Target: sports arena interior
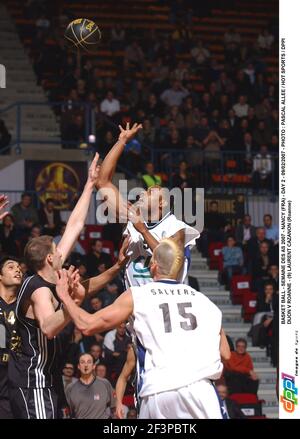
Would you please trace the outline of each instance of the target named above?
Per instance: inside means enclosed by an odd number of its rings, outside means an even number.
[[[278,358],[278,292],[279,284],[278,175],[279,133],[278,102],[278,58],[279,6],[277,0],[212,0],[208,2],[188,0],[25,0],[2,0],[0,7],[0,53],[1,75],[0,102],[0,192],[9,198],[9,212],[0,223],[0,256],[12,256],[20,259],[24,276],[29,270],[22,258],[25,246],[31,239],[45,234],[53,236],[58,243],[67,220],[83,188],[93,156],[98,151],[101,161],[119,138],[119,125],[139,123],[144,126],[127,145],[118,163],[113,183],[126,180],[129,188],[156,186],[205,189],[204,229],[192,250],[188,279],[189,284],[212,300],[222,310],[224,327],[232,352],[231,359],[225,362],[223,376],[216,382],[240,410],[232,411],[231,417],[257,419],[278,418],[277,378]],[[65,344],[59,372],[66,387],[78,377],[77,362],[82,352],[91,352],[96,362],[98,376],[109,381],[113,389],[125,362],[131,340],[122,324],[114,333],[85,336],[74,326]],[[97,200],[94,192],[85,226],[66,265],[75,264],[83,280],[108,270],[118,258],[123,228],[123,224],[102,224],[97,221]],[[68,24],[79,17],[94,20],[101,32],[101,41],[92,51],[75,50],[63,36]],[[109,305],[124,291],[122,273],[82,305],[91,314]],[[128,382],[123,401],[125,417],[136,418],[133,386]],[[64,394],[60,394],[60,417],[67,418],[71,416]],[[184,346],[178,346],[178,357],[184,355]]]

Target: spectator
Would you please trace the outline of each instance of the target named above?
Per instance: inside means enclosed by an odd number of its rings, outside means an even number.
[[[79,359],[78,368],[80,372],[80,377],[78,381],[66,388],[66,396],[71,412],[71,417],[78,419],[107,419],[112,418],[115,406],[115,400],[113,394],[113,390],[110,384],[106,379],[102,379],[95,376],[95,366],[93,358],[90,354],[82,354]]]
[[[8,130],[3,120],[0,119],[0,155],[3,154],[9,154],[10,152],[10,148],[7,148],[9,145],[11,141],[11,135]]]
[[[152,162],[148,162],[147,164],[146,162],[145,169],[146,173],[142,176],[142,179],[143,185],[146,190],[153,186],[162,184],[162,180],[160,176],[156,174],[155,173],[154,166]]]
[[[211,201],[209,204],[209,210],[204,216],[204,229],[202,233],[199,241],[199,245],[204,257],[208,257],[208,248],[210,243],[215,242],[224,241],[225,236],[225,232],[226,220],[223,214],[218,212],[218,203],[215,201]]]
[[[238,101],[233,107],[233,109],[237,117],[241,118],[243,117],[247,117],[248,115],[249,106],[247,103],[247,101],[246,96],[242,95],[240,95]]]
[[[256,143],[260,145],[264,144],[265,145],[270,143],[271,141],[271,134],[272,134],[269,129],[264,120],[260,120],[257,125],[253,132],[253,138]]]
[[[259,153],[255,155],[253,162],[253,183],[255,192],[260,192],[261,188],[270,189],[272,181],[272,172],[273,168],[271,155],[268,153],[268,149],[267,145],[261,145]]]
[[[111,30],[111,38],[110,43],[111,41],[111,46],[112,50],[120,50],[124,47],[125,35],[125,30],[121,27],[120,23],[116,23]]]
[[[162,93],[160,97],[163,102],[169,107],[175,106],[179,106],[183,103],[183,99],[187,97],[189,93],[182,85],[179,81],[173,81],[172,88],[167,89]]]
[[[259,254],[259,247],[262,242],[267,242],[270,246],[272,243],[271,241],[266,239],[266,235],[265,230],[263,227],[258,227],[256,230],[256,236],[247,241],[247,253],[249,257],[250,260],[256,258]]]
[[[244,136],[243,141],[241,145],[241,148],[245,154],[244,164],[243,171],[246,172],[251,172],[252,160],[252,155],[256,148],[256,144],[253,141],[252,135],[248,132],[244,134]]]
[[[62,375],[62,379],[64,388],[65,390],[67,386],[76,382],[77,380],[77,378],[73,376],[75,371],[74,366],[72,363],[66,362],[63,368]]]
[[[273,323],[273,305],[274,285],[267,282],[264,287],[264,296],[261,298],[259,295],[258,300],[257,312],[254,317],[252,326],[249,334],[252,338],[252,342],[253,346],[259,346],[262,348],[267,347],[267,354],[270,355],[271,343],[271,338],[270,331],[272,327]]]
[[[203,141],[204,161],[207,167],[206,169],[209,174],[216,171],[219,165],[221,157],[221,147],[224,146],[224,140],[220,138],[220,137],[216,131],[210,131],[207,137]]]
[[[265,284],[264,285],[264,291],[263,295],[258,295],[257,311],[260,312],[267,312],[272,311],[272,303],[273,295],[275,291],[273,282],[271,282],[267,280]]]
[[[102,309],[102,301],[99,297],[95,296],[90,299],[90,304],[91,312],[94,313]]]
[[[259,254],[252,260],[251,265],[251,273],[253,277],[253,285],[254,291],[257,291],[260,283],[268,278],[268,270],[270,265],[274,264],[274,258],[270,249],[268,242],[264,241],[259,245]]]
[[[91,345],[89,353],[91,354],[94,360],[94,364],[96,365],[100,364],[103,359],[102,353],[102,349],[98,343],[96,343]]]
[[[258,120],[265,120],[269,118],[270,118],[272,111],[272,107],[268,99],[269,98],[263,97],[260,102],[255,105],[255,113]]]
[[[183,160],[179,164],[179,172],[173,176],[173,187],[178,187],[182,190],[184,190],[184,188],[193,188],[195,185],[193,177],[190,173],[188,167],[187,162]]]
[[[146,67],[144,66],[145,60],[145,56],[141,47],[135,39],[131,44],[127,46],[125,50],[124,59],[133,67],[139,69],[137,70],[142,70]]]
[[[264,29],[258,36],[257,41],[258,48],[263,52],[268,52],[272,48],[274,41],[274,37],[273,35],[269,33],[268,29]]]
[[[108,268],[112,266],[112,261],[111,256],[107,253],[103,252],[103,245],[101,240],[100,239],[96,239],[92,241],[92,245],[91,246],[92,250],[87,255],[87,264],[88,272],[90,276],[93,276],[98,274],[98,268],[100,264],[104,264]]]
[[[98,378],[107,379],[107,366],[103,363],[99,362],[96,366],[95,373]]]
[[[203,155],[202,150],[201,143],[195,140],[194,136],[190,135],[187,137],[185,150],[186,150],[185,154],[185,158],[188,165],[191,169],[191,170],[196,172],[198,174],[200,166],[202,165],[203,161]]]
[[[172,120],[174,121],[177,129],[180,130],[184,128],[184,120],[183,116],[181,112],[179,112],[179,107],[177,106],[172,106],[166,117],[166,119],[167,121]]]
[[[11,212],[15,219],[15,225],[18,236],[18,238],[29,234],[31,229],[33,225],[38,223],[38,213],[35,207],[32,206],[32,196],[28,193],[23,193],[21,197],[21,202],[17,203],[12,207]]]
[[[57,234],[59,227],[60,226],[62,221],[61,222],[60,212],[55,207],[54,200],[50,198],[46,198],[45,204],[39,211],[39,223],[42,225],[43,229],[43,234],[54,236]]]
[[[268,277],[268,282],[272,282],[274,289],[275,292],[278,292],[279,288],[279,269],[278,265],[274,264],[271,264],[268,271],[269,279]]]
[[[203,65],[207,63],[210,57],[210,53],[203,45],[202,41],[199,40],[195,46],[193,47],[191,51],[191,55],[194,61],[194,65],[198,67]]]
[[[272,224],[273,220],[272,215],[268,214],[265,214],[263,218],[265,233],[266,238],[274,243],[272,244],[274,245],[278,244],[279,240],[279,230],[278,226]]]
[[[229,390],[229,394],[238,393],[250,393],[257,394],[259,383],[258,377],[254,371],[253,363],[250,354],[246,352],[247,346],[247,342],[244,338],[240,338],[236,340],[236,348],[234,352],[231,352],[231,356],[229,360],[225,361],[225,372],[224,376]]]
[[[156,132],[155,127],[154,127],[149,119],[145,119],[143,123],[143,130],[140,130],[137,136],[137,138],[142,145],[146,146],[148,145],[152,147],[154,146],[156,137]]]
[[[242,223],[241,223],[236,227],[236,231],[235,236],[238,246],[239,245],[243,248],[245,248],[248,242],[251,238],[255,238],[256,234],[255,232],[255,228],[251,223],[251,216],[247,214],[243,217]]]
[[[104,290],[102,290],[100,296],[103,304],[103,308],[112,304],[120,294],[123,289],[118,286],[118,280],[114,280],[116,281],[109,282]]]
[[[119,100],[115,99],[112,91],[108,91],[106,95],[106,98],[102,101],[100,106],[101,112],[103,112],[106,116],[111,117],[120,112],[120,104]]]
[[[249,81],[251,85],[253,85],[255,84],[256,74],[254,66],[252,63],[248,63],[246,68],[244,70],[245,74],[249,77]]]
[[[231,51],[235,50],[240,46],[241,42],[241,37],[239,33],[232,27],[230,27],[226,33],[224,35],[224,44],[226,49]]]
[[[227,289],[229,289],[230,284],[233,274],[241,274],[243,271],[243,262],[244,264],[243,254],[241,248],[235,245],[236,243],[234,237],[230,236],[227,239],[227,246],[222,248],[223,262],[224,273],[225,277],[225,282],[227,286]]]
[[[73,114],[70,121],[62,119],[62,133],[63,147],[66,149],[77,147],[82,147],[84,143],[85,139],[85,130],[83,116],[80,114]]]
[[[18,249],[16,241],[16,234],[14,222],[14,218],[11,214],[7,214],[3,219],[0,228],[0,251],[4,254],[12,256],[18,256]]]
[[[245,419],[246,417],[243,413],[238,404],[233,400],[229,398],[228,397],[228,387],[224,384],[220,384],[216,386],[216,388],[221,399],[224,407],[229,419]]]

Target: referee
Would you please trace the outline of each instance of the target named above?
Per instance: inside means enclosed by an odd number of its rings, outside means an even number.
[[[71,412],[71,417],[78,419],[108,419],[113,417],[116,404],[112,387],[108,380],[101,378],[95,377],[95,361],[92,355],[88,353],[82,353],[79,358],[78,368],[80,372],[80,379],[73,384],[67,386],[65,393]]]

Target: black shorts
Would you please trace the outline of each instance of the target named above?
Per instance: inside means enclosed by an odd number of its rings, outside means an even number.
[[[29,388],[10,388],[9,393],[12,411],[13,415],[15,419],[57,419],[57,395],[53,388],[45,388],[41,389]]]
[[[9,399],[1,398],[0,399],[0,419],[13,419],[13,416],[11,407]]]

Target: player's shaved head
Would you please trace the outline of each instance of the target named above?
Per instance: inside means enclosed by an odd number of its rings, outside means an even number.
[[[152,260],[153,264],[157,265],[157,274],[161,276],[165,276],[168,278],[177,279],[182,269],[183,264],[184,260],[184,255],[182,251],[175,242],[171,239],[163,239],[159,244],[154,250]]]

